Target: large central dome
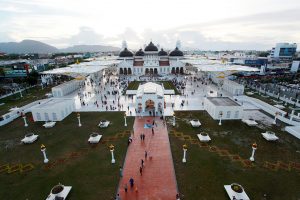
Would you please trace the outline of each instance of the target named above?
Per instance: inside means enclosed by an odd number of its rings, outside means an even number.
[[[152,40],[148,45],[147,47],[146,45],[145,51],[158,51],[158,49],[152,42]]]

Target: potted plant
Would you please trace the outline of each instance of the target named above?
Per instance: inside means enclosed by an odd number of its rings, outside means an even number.
[[[242,193],[244,191],[242,186],[236,183],[232,183],[231,185],[231,189],[235,192],[238,193]]]

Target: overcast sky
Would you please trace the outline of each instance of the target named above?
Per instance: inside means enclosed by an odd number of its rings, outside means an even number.
[[[100,44],[121,46],[122,40],[126,40],[130,49],[137,49],[152,40],[154,43],[166,48],[174,48],[177,40],[181,40],[183,48],[194,48],[202,50],[247,49],[269,49],[278,42],[294,42],[300,44],[300,0],[169,0],[41,0],[0,0],[0,42],[19,41],[26,39],[38,40],[55,46],[59,48],[79,44]]]

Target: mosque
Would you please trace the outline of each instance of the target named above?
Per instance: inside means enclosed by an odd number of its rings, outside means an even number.
[[[152,41],[143,49],[145,50],[141,49],[134,53],[128,50],[127,45],[123,43],[123,47],[120,53],[118,58],[121,62],[118,64],[118,68],[119,74],[129,75],[133,74],[134,75],[154,75],[161,74],[159,75],[176,74],[183,74],[185,71],[185,62],[181,62],[184,58],[183,52],[180,49],[180,43],[177,42],[176,48],[172,51],[168,53],[162,47],[159,51],[159,45],[155,46]]]

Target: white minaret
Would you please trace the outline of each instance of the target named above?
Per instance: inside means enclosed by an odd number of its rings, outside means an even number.
[[[176,46],[180,51],[181,47],[181,41],[179,40],[178,41],[177,39]]]
[[[127,49],[127,42],[124,40],[123,39],[122,45],[122,49],[123,51],[126,47]]]

